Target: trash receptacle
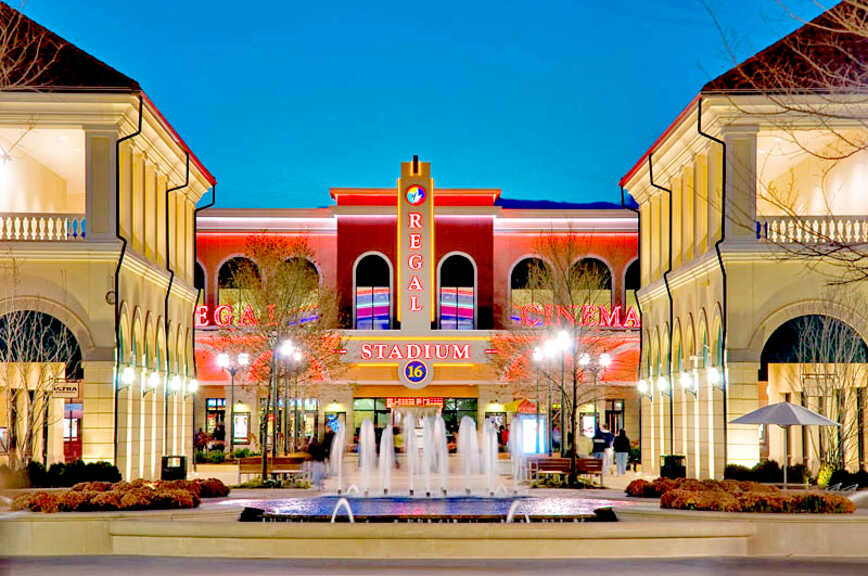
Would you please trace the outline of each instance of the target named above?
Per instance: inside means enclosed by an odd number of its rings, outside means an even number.
[[[161,460],[161,480],[186,480],[186,456],[163,456]]]
[[[686,477],[686,468],[684,464],[685,456],[681,455],[662,455],[662,464],[660,470],[660,477],[673,479]]]

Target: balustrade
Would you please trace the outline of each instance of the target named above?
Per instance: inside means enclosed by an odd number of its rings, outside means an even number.
[[[75,241],[84,240],[86,236],[86,219],[84,214],[19,213],[0,213],[0,241]]]
[[[761,216],[756,223],[756,238],[762,242],[808,244],[851,244],[868,243],[868,216]]]

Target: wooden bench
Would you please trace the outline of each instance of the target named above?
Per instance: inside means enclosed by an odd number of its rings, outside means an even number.
[[[570,459],[561,457],[532,457],[528,459],[528,469],[530,478],[538,478],[544,475],[566,475],[570,473]],[[599,476],[600,480],[600,486],[603,487],[603,461],[595,458],[582,458],[580,457],[576,459],[576,471],[577,475],[593,476]]]
[[[282,475],[286,477],[291,476],[300,476],[306,474],[305,462],[311,459],[309,454],[298,453],[287,456],[268,457],[266,464],[266,474],[273,476]],[[238,482],[242,483],[242,476],[247,475],[259,475],[262,471],[262,457],[260,456],[237,458],[238,468]]]

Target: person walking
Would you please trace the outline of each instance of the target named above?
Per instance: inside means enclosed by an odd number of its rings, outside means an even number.
[[[606,436],[600,427],[597,427],[594,435],[592,441],[593,442],[592,447],[593,452],[592,453],[593,457],[599,460],[604,461],[607,444],[607,440]]]
[[[630,441],[626,434],[625,430],[622,428],[619,432],[613,443],[616,463],[616,471],[618,475],[624,475],[626,472],[629,454],[631,449]]]

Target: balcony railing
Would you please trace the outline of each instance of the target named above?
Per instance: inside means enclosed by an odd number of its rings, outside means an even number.
[[[799,217],[783,216],[762,216],[756,221],[756,238],[761,241],[776,243],[821,244],[833,243],[838,244],[849,244],[868,243],[868,216],[803,216]]]
[[[86,219],[84,214],[17,213],[1,213],[0,218],[0,241],[78,241],[86,238]]]

